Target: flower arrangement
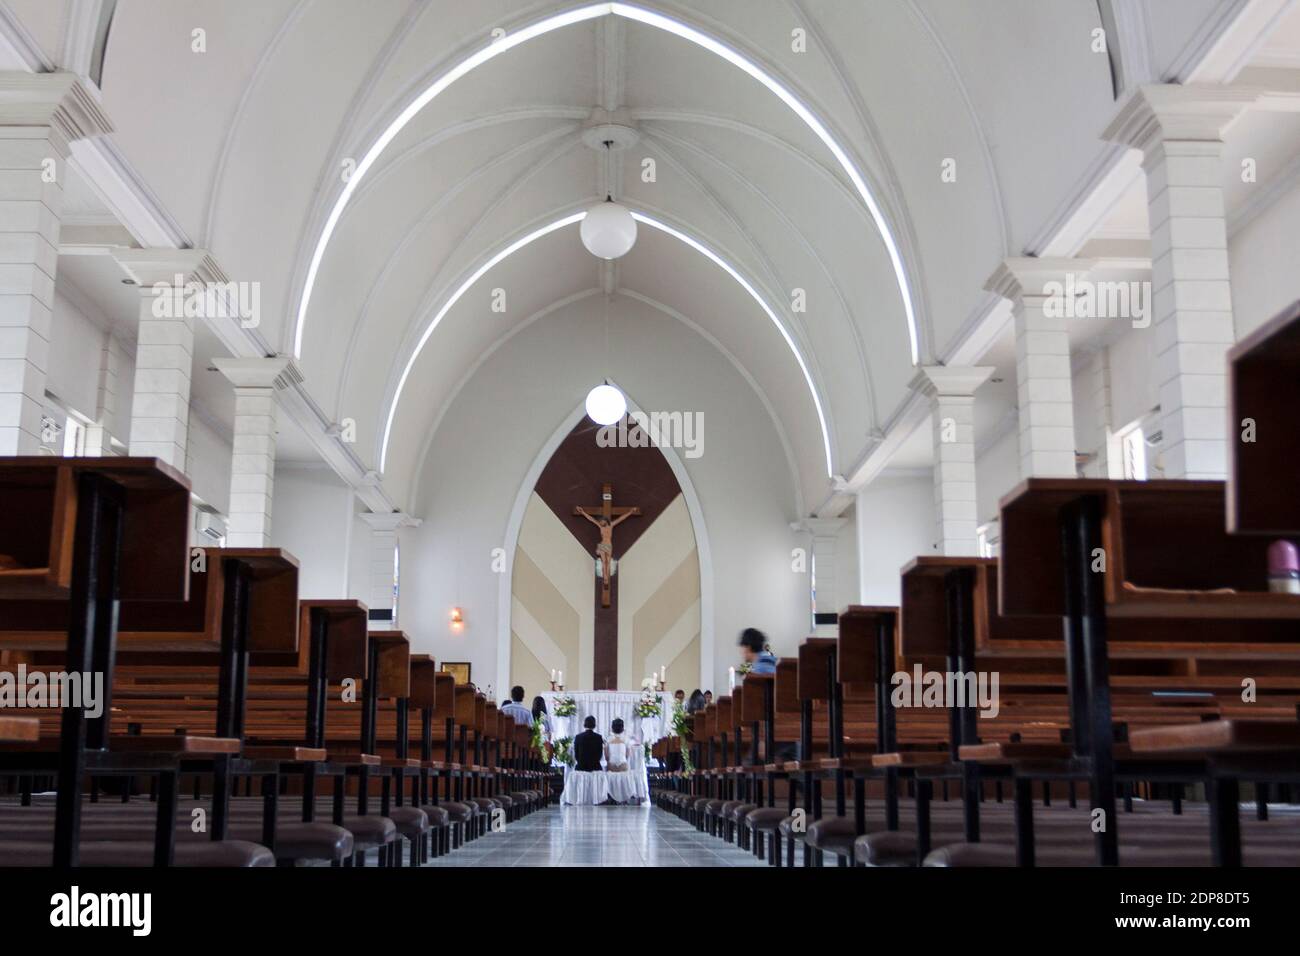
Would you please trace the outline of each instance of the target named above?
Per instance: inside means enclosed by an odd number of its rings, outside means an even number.
[[[683,703],[675,700],[673,712],[671,720],[672,724],[672,734],[683,739],[686,735],[687,728],[686,723],[687,715]]]
[[[647,689],[642,694],[633,711],[638,718],[658,717],[661,712],[660,704],[657,694]]]
[[[555,743],[554,757],[560,763],[571,768],[575,764],[575,760],[572,750],[572,737],[561,737]]]
[[[547,742],[545,738],[545,729],[544,722],[540,719],[533,721],[531,745],[539,754],[544,754]]]
[[[554,716],[561,717],[567,717],[575,715],[577,711],[576,702],[572,695],[566,695],[562,696],[557,696],[554,701]]]
[[[687,716],[684,706],[680,701],[674,700],[674,705],[672,717],[672,734],[679,739],[684,775],[692,775],[695,769],[687,743],[687,728],[686,724]]]
[[[753,663],[745,661],[741,663],[737,670],[737,674],[742,676],[750,673],[753,669]]]

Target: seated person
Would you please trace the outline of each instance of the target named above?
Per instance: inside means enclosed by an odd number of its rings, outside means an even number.
[[[611,723],[612,736],[605,744],[606,776],[610,799],[619,804],[633,802],[636,798],[635,788],[630,770],[630,745],[623,735],[625,725],[622,719],[616,718]]]
[[[584,721],[584,731],[576,736],[573,741],[574,768],[567,774],[562,795],[562,803],[569,805],[593,805],[604,803],[609,795],[606,775],[601,769],[601,759],[604,752],[604,740],[595,730],[596,722],[594,716],[587,716]]]
[[[575,770],[585,772],[595,772],[601,770],[601,758],[604,751],[604,738],[595,731],[596,722],[594,716],[587,716],[584,721],[584,731],[575,737],[573,743],[573,749],[575,760]]]
[[[500,710],[512,718],[516,724],[531,727],[533,723],[533,713],[523,702],[525,695],[524,687],[516,685],[511,690],[511,697],[509,701],[502,704]]]

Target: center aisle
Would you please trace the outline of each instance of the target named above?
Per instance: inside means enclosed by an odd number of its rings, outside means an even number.
[[[660,810],[648,807],[595,806],[591,807],[552,807],[507,825],[505,832],[490,834],[472,842],[448,856],[431,861],[430,866],[459,867],[494,866],[583,866],[638,867],[761,866],[766,865],[753,855],[698,831],[683,821]]]

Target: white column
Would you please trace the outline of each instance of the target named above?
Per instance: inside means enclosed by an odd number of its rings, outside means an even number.
[[[1226,475],[1226,354],[1234,339],[1221,168],[1224,129],[1258,96],[1257,92],[1209,86],[1153,85],[1137,88],[1103,134],[1103,138],[1141,150],[1146,177],[1152,265],[1154,366],[1160,392],[1163,471],[1167,478],[1223,479]]]
[[[1069,339],[1066,314],[1074,283],[1084,277],[1092,263],[1081,260],[1018,257],[1005,259],[986,284],[986,289],[1008,299],[1012,306],[1016,344],[1020,469],[1021,477],[1077,477]]]
[[[185,467],[194,340],[194,316],[185,314],[184,287],[200,288],[218,278],[215,265],[205,252],[197,250],[163,249],[118,250],[114,257],[139,287],[139,321],[129,444],[131,456],[158,458],[183,471]]]
[[[0,455],[31,455],[39,452],[57,259],[65,163],[72,140],[105,134],[112,129],[95,101],[72,73],[37,74],[0,72]]]
[[[936,542],[941,555],[977,555],[977,517],[974,430],[974,392],[994,371],[993,367],[929,366],[920,369],[910,385],[930,399],[934,447],[933,477],[935,502]]]
[[[399,512],[383,513],[367,513],[358,516],[372,529],[369,547],[369,576],[365,601],[371,612],[370,628],[381,630],[397,627],[396,574],[399,551],[399,530],[404,527],[414,527],[420,525],[420,520]]]
[[[814,609],[816,614],[836,614],[847,601],[845,597],[837,593],[837,541],[839,533],[847,523],[846,518],[821,518],[811,517],[795,523],[792,527],[807,532],[811,537],[813,561],[811,568],[815,576],[815,604]],[[838,626],[830,623],[814,623],[814,636],[838,636]]]
[[[231,489],[226,544],[231,547],[266,547],[270,545],[276,436],[276,381],[291,362],[287,357],[269,358],[215,358],[212,363],[235,387],[235,415],[231,465]]]

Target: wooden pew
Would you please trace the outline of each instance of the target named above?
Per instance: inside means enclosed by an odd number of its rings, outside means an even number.
[[[1225,496],[1227,532],[1244,536],[1239,540],[1261,546],[1271,538],[1300,538],[1300,509],[1290,483],[1281,478],[1294,472],[1300,453],[1300,433],[1292,409],[1300,394],[1300,304],[1298,300],[1233,347],[1228,356],[1230,423],[1228,439],[1229,473]],[[1221,721],[1144,729],[1129,736],[1134,753],[1162,756],[1179,755],[1206,759],[1209,766],[1212,852],[1219,865],[1236,866],[1242,863],[1242,838],[1238,806],[1240,781],[1253,780],[1257,790],[1257,818],[1266,818],[1268,785],[1300,783],[1300,714],[1261,720],[1242,714]],[[1244,431],[1249,425],[1253,433],[1248,441]]]
[[[297,661],[299,650],[296,560],[276,549],[206,549],[192,565],[190,600],[179,604],[124,602],[121,613],[121,650],[115,681],[120,708],[114,716],[115,741],[149,746],[154,739],[175,734],[175,728],[244,737],[249,695],[248,660],[284,658]],[[182,809],[211,811],[210,838],[223,841],[233,821],[247,842],[258,840],[283,859],[320,858],[321,847],[335,848],[346,832],[305,819],[303,824],[277,824],[276,801],[280,778],[287,767],[314,769],[325,753],[301,747],[244,746],[240,752],[216,754],[202,762],[187,754],[184,771],[197,777],[203,773],[213,778],[211,807],[196,802]],[[94,819],[99,834],[127,831],[140,820],[139,807],[123,805],[106,814],[97,810]],[[241,777],[260,777],[265,799],[231,814],[231,785]],[[195,837],[187,823],[176,830],[181,840]],[[57,655],[47,651],[32,656],[57,662]],[[274,700],[278,707],[285,690],[276,687]],[[255,707],[264,695],[252,692]],[[300,713],[305,703],[305,692],[297,704]]]
[[[1235,534],[1255,534],[1286,537],[1300,535],[1300,506],[1291,477],[1300,458],[1300,429],[1295,422],[1295,410],[1300,399],[1300,301],[1296,301],[1239,343],[1228,353],[1228,393],[1230,412],[1227,440],[1229,471],[1226,500],[1228,532]],[[1241,432],[1253,422],[1253,440],[1245,441]]]
[[[1095,838],[1098,862],[1111,865],[1118,861],[1118,819],[1115,812],[1116,761],[1110,669],[1110,656],[1150,657],[1177,653],[1195,660],[1294,660],[1297,650],[1294,620],[1300,616],[1300,598],[1265,592],[1263,548],[1255,542],[1227,535],[1223,527],[1224,485],[1213,482],[1122,482],[1031,479],[1002,501],[1002,572],[999,580],[1001,613],[1055,616],[1063,621],[1073,760],[1087,771],[1095,805],[1112,824]],[[1099,553],[1107,559],[1104,576],[1092,570]]]
[[[153,862],[166,865],[173,857],[171,815],[174,809],[180,755],[229,749],[231,743],[190,739],[147,741],[149,749],[122,746],[110,751],[111,690],[117,637],[118,601],[184,601],[188,582],[186,541],[189,515],[189,486],[184,476],[154,459],[69,459],[17,457],[0,462],[0,495],[7,503],[0,516],[0,606],[4,607],[0,649],[22,653],[60,646],[66,671],[104,675],[103,714],[91,719],[80,706],[62,710],[58,749],[53,751],[41,741],[7,745],[0,757],[0,773],[56,772],[58,780],[52,858],[56,866],[72,866],[80,861],[81,784],[87,772],[102,774],[148,774],[156,777],[159,794]],[[32,602],[41,602],[47,615],[61,617],[66,627],[50,642],[48,629],[33,628]],[[119,847],[124,858],[138,858],[132,847]]]

